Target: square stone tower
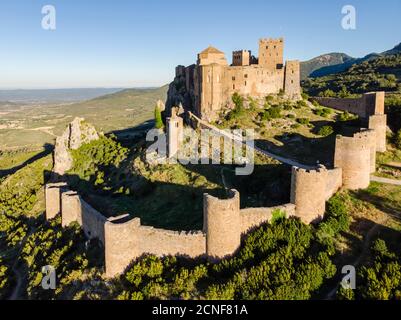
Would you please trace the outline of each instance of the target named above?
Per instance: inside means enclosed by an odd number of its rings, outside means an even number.
[[[286,96],[290,99],[296,100],[301,99],[300,76],[300,63],[297,59],[293,61],[286,61],[284,77],[284,89]]]
[[[284,42],[283,38],[273,39],[270,38],[266,39],[259,39],[259,66],[265,68],[269,71],[273,72],[283,68],[283,52]]]
[[[251,51],[249,50],[240,50],[238,51],[233,51],[233,60],[232,65],[235,66],[249,66],[251,63]]]

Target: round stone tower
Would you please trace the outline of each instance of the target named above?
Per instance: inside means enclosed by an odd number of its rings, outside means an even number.
[[[204,231],[206,234],[206,252],[208,257],[212,259],[219,259],[233,254],[239,248],[241,240],[240,202],[240,196],[238,191],[234,190],[230,190],[228,199],[220,199],[204,193]]]
[[[295,216],[299,217],[304,223],[308,224],[312,222],[316,222],[322,219],[325,211],[326,193],[326,185],[328,177],[328,171],[324,166],[320,166],[315,170],[307,170],[295,167],[292,167],[291,188],[291,203],[295,204]]]
[[[353,190],[367,188],[370,182],[370,174],[372,169],[371,164],[372,152],[370,131],[363,131],[353,135],[352,137],[348,137],[339,135],[336,138],[334,161],[334,166],[337,167],[342,168],[343,174],[343,185],[345,188]]]

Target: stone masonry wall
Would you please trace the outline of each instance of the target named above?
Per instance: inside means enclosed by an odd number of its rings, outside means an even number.
[[[294,167],[292,168],[291,187],[291,203],[295,204],[296,208],[296,216],[300,218],[304,223],[308,224],[322,219],[325,211],[326,193],[326,184],[328,180],[328,170],[322,165],[318,170],[307,170]]]
[[[240,209],[240,216],[241,230],[242,236],[262,224],[270,221],[272,217],[273,211],[278,210],[285,211],[287,217],[295,216],[295,205],[290,203],[284,205],[272,207],[250,208]]]
[[[106,277],[111,278],[123,273],[124,271],[133,260],[141,255],[140,249],[137,245],[138,239],[138,235],[137,231],[140,225],[140,220],[136,218],[129,220],[129,216],[125,215],[109,220],[105,224],[105,273]]]
[[[80,197],[79,196],[75,191],[66,190],[61,193],[61,208],[62,226],[65,227],[69,226],[72,222],[78,222],[78,220],[81,215]]]
[[[105,225],[105,256],[106,276],[113,277],[123,272],[130,262],[144,254],[153,254],[158,256],[175,255],[180,255],[192,258],[204,255],[206,251],[206,236],[202,231],[188,232],[182,232],[159,229],[147,226],[141,226],[139,217],[129,220],[129,216],[122,216],[121,218],[109,219]]]
[[[384,92],[372,92],[370,93],[366,93],[360,98],[336,98],[316,97],[312,98],[314,99],[324,106],[336,109],[353,113],[363,118],[366,118],[372,115],[384,115]]]
[[[341,188],[343,183],[342,180],[342,168],[333,168],[335,169],[328,170],[327,180],[326,184],[325,195],[325,199],[326,201],[331,197]]]
[[[286,61],[285,67],[284,78],[284,89],[285,93],[288,98],[293,100],[297,100],[301,99],[301,89],[299,84],[300,82],[300,62],[296,60],[294,61]]]
[[[231,189],[229,199],[219,199],[207,194],[204,195],[204,231],[207,235],[206,242],[206,253],[208,257],[215,258],[222,258],[231,255],[239,248],[241,240],[240,197],[239,196],[239,192]]]
[[[382,114],[384,115],[374,115],[370,116],[368,121],[369,121],[368,125],[369,129],[371,129],[375,130],[376,134],[376,151],[379,152],[385,152],[386,150],[386,142],[387,120],[387,115]]]
[[[64,183],[48,183],[50,184],[46,184],[45,189],[46,215],[46,219],[48,220],[53,218],[60,213],[61,213],[61,195],[60,197],[61,188],[66,186],[66,184]]]
[[[83,200],[76,192],[72,191],[66,191],[61,194],[62,222],[63,227],[67,226],[73,222],[77,222],[82,228],[86,236],[91,239],[96,238],[100,240],[104,245],[104,225],[107,219],[107,218],[92,207]]]
[[[371,164],[371,146],[369,134],[362,132],[354,134],[352,137],[347,137],[338,135],[336,138],[334,161],[334,166],[342,168],[343,182],[344,187],[351,190],[367,188],[370,182]]]

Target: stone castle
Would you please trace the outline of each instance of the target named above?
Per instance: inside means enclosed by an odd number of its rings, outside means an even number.
[[[198,54],[197,63],[189,66],[177,66],[175,78],[169,89],[167,104],[168,108],[182,104],[185,110],[190,111],[202,119],[208,121],[214,121],[218,119],[223,109],[233,103],[231,99],[234,92],[244,96],[258,97],[262,98],[269,94],[275,94],[282,92],[290,99],[297,100],[301,98],[300,79],[300,61],[288,61],[284,64],[283,57],[284,39],[260,39],[259,44],[259,58],[254,57],[249,50],[234,51],[232,57],[232,65],[228,64],[224,53],[215,48],[210,46]]]
[[[351,101],[345,99],[327,100],[325,104],[334,104],[345,110],[358,104],[358,111],[365,115],[369,128],[363,129],[351,136],[337,136],[334,148],[334,168],[319,167],[309,170],[296,167],[292,167],[290,203],[274,207],[240,208],[240,193],[231,189],[226,199],[219,199],[207,194],[203,198],[203,229],[189,232],[165,230],[142,225],[139,218],[133,218],[129,215],[107,218],[84,201],[78,193],[70,190],[65,182],[50,182],[45,187],[46,210],[46,218],[51,219],[60,213],[63,227],[75,221],[80,225],[88,238],[97,238],[104,245],[105,255],[105,277],[114,277],[122,273],[133,260],[145,254],[166,255],[179,255],[193,258],[205,256],[212,260],[223,258],[234,254],[249,231],[271,220],[274,212],[278,210],[286,212],[287,217],[297,217],[307,224],[321,220],[324,214],[326,201],[341,188],[354,190],[367,188],[370,182],[370,174],[375,171],[376,152],[385,151],[386,141],[386,116],[383,111],[384,99],[380,99],[385,93],[371,93],[359,100]],[[59,148],[71,145],[72,141],[83,143],[78,137],[81,133],[76,127],[81,121],[74,121],[74,131],[70,124],[56,146],[55,155],[55,169],[58,161],[64,161],[64,157],[57,157]],[[174,151],[180,148],[179,138],[183,122],[175,113],[168,121],[168,141],[173,142]],[[80,147],[75,143],[74,148]]]

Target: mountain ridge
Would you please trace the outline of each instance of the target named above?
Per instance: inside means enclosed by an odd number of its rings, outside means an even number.
[[[337,73],[342,72],[346,70],[353,65],[361,63],[368,60],[383,56],[396,54],[401,52],[401,42],[391,49],[384,51],[380,53],[369,53],[363,57],[359,58],[352,57],[344,53],[338,52],[334,52],[323,54],[311,59],[301,62],[301,79],[303,80],[309,77],[319,77]]]

